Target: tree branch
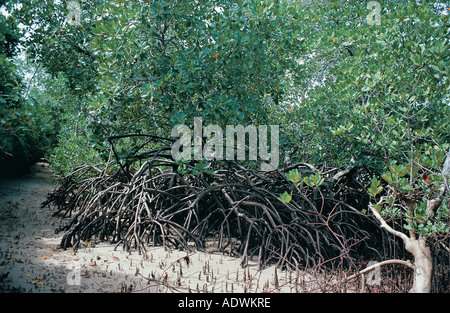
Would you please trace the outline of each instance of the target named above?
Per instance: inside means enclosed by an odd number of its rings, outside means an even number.
[[[332,179],[333,183],[337,182],[340,178],[348,174],[354,167],[355,166],[348,166],[347,168],[341,171],[340,171],[333,176]]]
[[[387,224],[385,220],[382,218],[380,214],[372,204],[370,204],[369,207],[371,211],[375,217],[381,224],[381,228],[383,228],[391,234],[402,239],[404,242],[406,247],[410,240],[410,239],[407,235],[401,232],[395,230]],[[381,204],[381,203],[384,199],[384,197],[381,197],[380,201],[376,204]]]
[[[379,267],[390,264],[400,264],[409,267],[414,270],[415,268],[414,264],[413,264],[409,261],[402,260],[396,259],[390,259],[392,260],[388,260],[377,263],[370,266],[342,280],[340,280],[332,284],[330,287],[337,285],[337,284],[349,281],[361,275],[371,271]]]
[[[402,260],[396,259],[390,259],[392,260],[388,260],[384,261],[371,265],[357,273],[350,276],[345,279],[345,281],[348,281],[368,272],[369,272],[379,267],[390,264],[399,264],[404,265],[411,268],[411,269],[415,269],[415,266],[409,261]]]
[[[450,149],[447,153],[447,156],[443,167],[442,174],[444,179],[443,186],[442,186],[440,194],[433,199],[427,201],[427,209],[426,207],[427,212],[430,217],[434,215],[436,210],[438,209],[444,199],[445,194],[448,188],[448,185],[446,175],[450,174]]]

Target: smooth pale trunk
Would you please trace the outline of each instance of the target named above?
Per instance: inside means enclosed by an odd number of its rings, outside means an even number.
[[[414,258],[414,280],[412,290],[411,288],[410,293],[429,293],[431,290],[432,264],[431,252],[430,248],[426,244],[426,239],[423,237],[419,237],[419,239],[410,239],[406,245],[406,249],[413,254]]]

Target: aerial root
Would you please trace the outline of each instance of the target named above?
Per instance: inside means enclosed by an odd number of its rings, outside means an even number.
[[[273,263],[283,267],[294,267],[300,264],[313,266],[324,263],[328,260],[352,261],[354,246],[360,246],[367,250],[370,245],[369,231],[377,229],[375,221],[354,208],[367,206],[368,199],[365,191],[347,187],[342,181],[352,179],[368,179],[369,175],[361,169],[339,171],[327,169],[323,186],[312,188],[302,184],[297,191],[284,174],[289,170],[296,169],[304,175],[315,174],[307,163],[294,164],[288,169],[260,173],[233,161],[215,161],[209,163],[214,172],[193,174],[189,173],[180,174],[177,170],[179,164],[166,155],[167,146],[163,146],[141,154],[136,153],[134,159],[142,164],[136,172],[127,172],[129,167],[118,158],[103,168],[84,166],[62,179],[59,188],[49,195],[44,205],[54,205],[56,215],[72,218],[62,230],[66,231],[60,244],[63,249],[70,247],[78,248],[82,242],[95,238],[120,245],[127,250],[136,249],[145,255],[147,245],[161,245],[170,249],[217,251],[241,257],[243,266],[250,260],[256,260],[261,267]],[[284,203],[278,199],[283,192],[293,190],[291,203]],[[193,169],[193,163],[185,166]]]

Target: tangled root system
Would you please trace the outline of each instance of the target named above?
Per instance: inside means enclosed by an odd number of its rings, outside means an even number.
[[[61,248],[79,247],[82,242],[93,238],[121,245],[127,250],[136,249],[145,255],[149,245],[161,245],[170,249],[217,251],[240,257],[244,265],[249,260],[256,260],[261,268],[270,263],[275,263],[282,267],[315,266],[334,261],[351,261],[362,250],[366,253],[377,253],[387,243],[381,241],[375,221],[361,212],[369,200],[364,188],[370,176],[367,169],[352,167],[340,171],[336,169],[317,169],[306,163],[295,164],[286,168],[269,172],[258,172],[234,161],[213,161],[208,163],[210,172],[194,172],[194,162],[185,165],[188,171],[181,174],[177,169],[180,165],[168,155],[170,140],[154,136],[146,135],[147,143],[152,143],[154,148],[142,153],[136,153],[125,162],[119,158],[114,148],[113,141],[127,136],[109,138],[116,160],[101,168],[90,166],[81,167],[61,180],[59,187],[48,198],[44,205],[52,204],[55,208],[55,215],[70,217],[70,222],[63,229],[65,233],[61,242]],[[318,187],[312,187],[302,184],[297,187],[287,179],[285,174],[296,168],[304,177],[319,172],[325,181]],[[290,203],[283,203],[278,197],[286,191],[293,194]],[[130,170],[130,159],[136,164],[137,171]]]

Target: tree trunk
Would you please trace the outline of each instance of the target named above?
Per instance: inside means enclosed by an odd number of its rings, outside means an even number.
[[[429,293],[431,289],[432,267],[432,260],[430,247],[426,245],[426,238],[420,235],[418,239],[411,237],[406,240],[404,239],[406,250],[413,254],[415,260],[414,263],[415,266],[413,288],[409,291],[412,293]],[[427,201],[427,210],[429,215],[433,216],[438,207],[440,206],[444,198],[444,195],[447,190],[447,183],[444,183],[440,194],[435,198]],[[450,173],[450,150],[449,150],[443,167],[442,174],[445,175]]]
[[[414,277],[413,286],[409,293],[427,293],[431,292],[432,266],[431,248],[426,244],[426,237],[420,235],[416,240],[416,234],[411,231],[409,237],[402,232],[395,230],[389,226],[377,210],[374,205],[370,204],[369,207],[377,220],[381,223],[381,227],[387,230],[391,234],[402,239],[405,245],[406,250],[412,254],[414,258]],[[444,176],[450,174],[450,150],[449,148],[442,172],[444,178],[444,182],[439,195],[434,198],[427,201],[427,212],[429,216],[433,216],[443,201],[448,188],[448,182]],[[410,213],[414,211],[414,203],[410,200],[407,204]],[[378,204],[381,204],[384,200],[382,196]]]
[[[420,235],[417,240],[413,233],[410,238],[404,233],[397,231],[390,227],[377,211],[373,205],[368,205],[374,215],[380,222],[382,228],[386,229],[389,233],[402,239],[405,245],[406,250],[412,254],[414,258],[414,275],[413,288],[408,292],[415,293],[429,293],[431,289],[432,265],[431,250],[426,244],[426,237]]]
[[[413,254],[414,258],[414,279],[412,289],[408,292],[413,293],[429,293],[431,289],[432,267],[432,263],[431,252],[430,247],[426,245],[426,238],[420,235],[419,239],[415,239],[409,238],[409,239],[405,246],[408,251]]]

